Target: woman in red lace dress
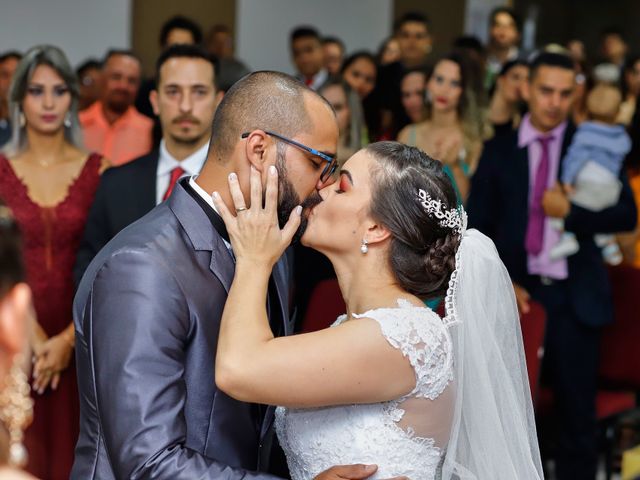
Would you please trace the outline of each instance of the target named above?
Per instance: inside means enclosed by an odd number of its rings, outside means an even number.
[[[72,270],[77,249],[104,164],[100,155],[87,153],[82,150],[77,119],[78,82],[63,52],[53,46],[38,46],[27,52],[16,70],[10,92],[10,103],[14,130],[12,140],[0,158],[0,196],[12,210],[22,231],[28,283],[32,289],[36,316],[32,346],[35,357],[33,386],[35,397],[34,423],[27,431],[25,443],[30,455],[28,470],[39,478],[56,480],[69,478],[78,431],[79,412],[75,370],[72,364],[74,333],[72,318],[72,303],[74,292]]]

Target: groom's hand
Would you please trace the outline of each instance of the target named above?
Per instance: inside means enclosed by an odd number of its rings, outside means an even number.
[[[355,480],[363,480],[374,474],[377,470],[377,465],[372,465],[357,464],[353,465],[334,466],[317,475],[314,480],[342,480],[346,479]]]
[[[377,470],[377,466],[373,465],[355,464],[357,465],[334,466],[316,476],[314,480],[363,480],[374,474]],[[395,477],[397,478],[387,480],[410,480],[405,477]]]

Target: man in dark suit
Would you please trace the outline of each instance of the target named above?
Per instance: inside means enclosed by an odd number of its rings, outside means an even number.
[[[222,95],[216,91],[214,60],[204,50],[192,45],[176,45],[165,50],[158,59],[156,69],[158,88],[150,93],[150,100],[155,114],[159,116],[163,137],[158,149],[127,164],[106,171],[103,175],[88,217],[83,240],[77,256],[74,277],[77,285],[92,259],[119,231],[143,216],[168,197],[179,176],[198,174],[206,158],[214,113]]]
[[[71,479],[216,479],[273,478],[263,472],[274,409],[240,402],[216,389],[214,372],[217,337],[223,308],[234,273],[234,260],[224,224],[212,205],[211,192],[218,191],[228,206],[233,205],[227,185],[228,176],[235,172],[247,203],[251,168],[258,169],[266,183],[268,167],[275,164],[280,171],[280,215],[285,220],[295,205],[312,206],[320,196],[313,192],[329,184],[339,135],[335,115],[327,102],[292,77],[276,72],[255,72],[231,88],[215,113],[209,155],[199,176],[181,179],[168,200],[118,234],[93,260],[80,283],[74,305],[79,390],[81,401],[80,433]],[[287,279],[289,266],[285,256],[274,267],[267,299],[272,327],[276,333],[291,333]],[[373,471],[360,465],[330,468],[318,478],[365,478]]]
[[[593,241],[594,234],[632,230],[636,221],[636,208],[626,175],[620,174],[623,190],[616,206],[595,213],[572,205],[558,183],[562,168],[562,159],[575,129],[567,120],[571,109],[575,78],[572,61],[562,54],[543,52],[532,61],[527,93],[530,114],[524,118],[518,130],[487,141],[474,178],[468,203],[469,224],[492,238],[512,278],[520,310],[527,312],[530,297],[543,304],[547,313],[544,368],[553,389],[558,419],[556,474],[559,479],[594,479],[596,471],[596,423],[595,402],[599,339],[601,327],[613,321],[610,286],[600,250]],[[551,218],[563,218],[567,230],[576,234],[580,245],[579,252],[565,259],[552,260],[549,253],[561,234],[551,226]]]

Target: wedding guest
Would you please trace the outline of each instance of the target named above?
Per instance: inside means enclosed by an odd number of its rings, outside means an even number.
[[[250,68],[243,62],[234,56],[234,43],[231,29],[226,25],[222,24],[218,24],[213,26],[210,30],[205,43],[207,51],[214,56],[217,61],[216,77],[216,81],[219,91],[226,92],[237,81],[241,78],[250,73]]]
[[[506,132],[510,132],[513,128],[517,128],[521,120],[521,112],[524,105],[524,91],[525,85],[528,80],[529,70],[528,63],[523,60],[512,60],[504,64],[500,73],[496,79],[495,88],[489,105],[488,114],[488,120],[492,125],[496,135]]]
[[[420,122],[424,119],[425,113],[425,101],[427,77],[426,71],[419,69],[409,70],[404,76],[401,83],[402,104],[405,112],[410,120],[410,123],[415,124]]]
[[[636,106],[637,102],[640,97],[640,55],[633,55],[626,61],[623,76],[622,88],[623,90],[623,101],[617,121],[629,127],[636,110]]]
[[[141,67],[139,59],[130,51],[122,50],[110,50],[103,61],[103,82],[101,98],[79,115],[85,143],[89,150],[98,152],[109,158],[114,165],[121,165],[151,151],[153,121],[136,110],[134,103],[141,79]]]
[[[30,452],[29,471],[43,479],[68,478],[73,458],[73,450],[77,438],[79,410],[75,371],[72,360],[74,345],[74,332],[71,309],[74,292],[72,269],[89,208],[99,182],[99,173],[106,164],[99,154],[89,154],[83,149],[77,115],[79,90],[77,79],[63,52],[56,47],[44,45],[30,49],[19,64],[10,89],[10,106],[12,121],[16,126],[12,139],[0,157],[0,195],[11,209],[24,236],[24,251],[27,280],[34,294],[34,305],[37,316],[32,346],[36,359],[34,370],[35,410],[35,421],[26,433],[26,443]]]
[[[308,26],[301,26],[295,28],[290,35],[290,44],[292,59],[298,73],[297,78],[310,88],[317,90],[328,78],[328,72],[324,66],[324,58],[320,35],[315,28]]]
[[[587,60],[586,51],[585,47],[584,42],[578,39],[572,39],[565,45],[568,51],[570,56],[572,57],[574,61],[579,62],[583,62]]]
[[[203,37],[201,28],[198,24],[189,18],[179,15],[177,15],[167,20],[163,25],[160,32],[160,37],[159,41],[161,49],[165,49],[173,45],[180,44],[186,44],[201,45]]]
[[[385,66],[400,60],[400,49],[398,41],[394,36],[389,37],[383,41],[379,48],[376,56],[377,64],[381,66]]]
[[[624,34],[621,29],[615,26],[611,26],[603,30],[600,37],[600,52],[604,61],[607,62],[612,63],[622,69],[624,65],[628,51],[628,45]]]
[[[6,143],[11,137],[11,128],[8,104],[8,93],[12,78],[18,63],[22,57],[20,53],[15,51],[11,51],[0,55],[0,147]]]
[[[161,124],[163,136],[159,148],[123,166],[110,169],[103,175],[88,217],[74,268],[74,278],[77,285],[91,260],[118,232],[143,216],[168,197],[178,179],[184,175],[198,175],[206,158],[214,112],[222,94],[216,91],[214,59],[200,48],[192,45],[175,45],[164,51],[159,58],[156,65],[157,90],[152,91],[150,99]]]
[[[100,89],[101,85],[102,66],[100,62],[94,59],[89,59],[81,64],[77,69],[76,72],[79,82],[79,86],[80,90],[79,95],[79,111],[85,110],[87,108],[100,98],[101,93]]]
[[[395,139],[398,133],[408,122],[403,110],[400,89],[400,84],[405,72],[410,69],[419,68],[427,68],[427,60],[432,48],[431,26],[428,18],[420,12],[408,12],[395,23],[394,33],[399,45],[400,57],[398,61],[379,68],[378,78],[373,96],[376,109],[380,111],[377,124],[369,126],[372,139]]]
[[[322,39],[322,46],[324,58],[324,66],[330,76],[338,76],[340,72],[345,55],[346,50],[343,41],[336,37],[326,37]]]
[[[518,15],[511,8],[505,7],[498,7],[491,12],[489,21],[490,27],[489,42],[487,46],[487,56],[485,86],[487,89],[491,87],[502,67],[507,61],[516,59],[519,55],[518,45],[520,41],[521,25],[521,21]]]
[[[10,209],[0,200],[0,477],[4,480],[36,480],[22,469],[28,454],[23,444],[23,432],[32,419],[33,404],[29,396],[28,378],[25,372],[25,358],[29,357],[28,337],[30,332],[28,319],[32,308],[31,301],[31,290],[25,282],[21,243],[18,227]]]
[[[621,173],[622,192],[616,205],[600,212],[592,212],[572,204],[557,184],[564,156],[576,129],[569,121],[575,86],[574,61],[569,57],[560,53],[541,52],[530,63],[530,76],[526,87],[529,111],[518,127],[507,135],[497,136],[486,143],[474,177],[468,204],[469,225],[476,227],[493,239],[512,279],[520,311],[527,313],[530,299],[541,303],[548,314],[543,369],[554,394],[554,424],[557,428],[555,457],[556,479],[595,479],[597,462],[596,383],[601,328],[614,320],[609,280],[600,252],[593,240],[594,233],[628,231],[635,227],[637,212],[625,173]],[[551,227],[552,218],[564,218],[566,227],[579,237],[580,251],[567,259],[550,261],[550,251],[560,234]]]
[[[208,52],[215,56],[219,60],[234,57],[234,44],[231,30],[227,25],[221,24],[215,24],[208,32],[205,42],[205,46]]]
[[[446,171],[453,180],[462,201],[466,200],[469,189],[469,178],[474,172],[482,149],[483,127],[481,119],[468,85],[468,76],[463,57],[457,54],[450,54],[437,62],[426,86],[427,94],[424,120],[408,126],[399,133],[398,140],[408,145],[416,146],[434,158],[438,159],[446,165]]]
[[[202,41],[202,31],[199,25],[189,18],[179,15],[170,18],[162,25],[159,36],[159,45],[161,53],[169,47],[176,44],[190,44],[201,45]],[[148,78],[142,82],[138,90],[135,102],[135,107],[139,112],[155,121],[156,118],[149,100],[149,93],[156,88],[155,78]],[[154,121],[153,141],[153,145],[156,146],[160,136],[160,126]]]
[[[587,95],[587,107],[588,119],[579,125],[563,161],[561,180],[569,195],[571,203],[593,212],[598,212],[618,204],[621,186],[618,180],[625,159],[631,148],[631,140],[624,127],[616,122],[623,96],[616,84],[598,83]],[[564,229],[564,220],[555,220],[555,227],[563,232],[559,242],[550,250],[550,258],[554,260],[575,254],[580,248],[575,234]],[[604,260],[611,265],[616,265],[622,262],[622,254],[613,234],[595,234],[594,239],[597,246],[601,247]]]
[[[357,51],[349,56],[344,62],[341,71],[342,78],[348,87],[347,91],[349,107],[351,115],[351,119],[352,131],[359,131],[360,143],[363,146],[369,142],[370,135],[369,133],[371,126],[376,124],[378,112],[371,94],[376,84],[377,74],[378,69],[372,54],[366,51]]]
[[[339,136],[337,154],[337,160],[340,168],[347,159],[360,149],[363,144],[361,134],[363,125],[352,119],[352,113],[349,104],[349,87],[339,79],[332,79],[325,83],[317,92],[331,104],[335,112],[339,131]]]
[[[469,71],[469,85],[471,89],[475,94],[478,105],[485,107],[489,104],[489,100],[484,83],[486,75],[486,60],[487,54],[484,46],[478,37],[465,35],[456,38],[453,43],[451,52],[459,54],[466,59],[467,67]]]
[[[360,99],[364,101],[371,94],[375,87],[377,76],[377,68],[375,58],[369,52],[363,51],[358,51],[346,58],[340,72],[344,80],[350,87],[354,91],[359,95]]]

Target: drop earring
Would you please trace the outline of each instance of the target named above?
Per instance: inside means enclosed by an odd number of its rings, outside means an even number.
[[[69,112],[67,112],[67,113],[65,116],[64,125],[66,128],[70,128],[72,124],[71,121],[71,116]]]
[[[361,245],[360,250],[362,254],[364,254],[368,253],[368,243],[366,239],[363,239]]]
[[[23,112],[20,112],[19,115],[19,125],[22,129],[23,128],[26,126],[26,121],[25,116]]]

